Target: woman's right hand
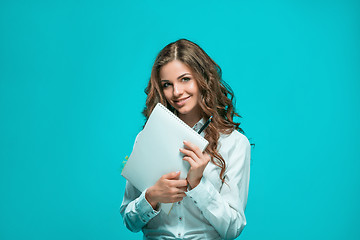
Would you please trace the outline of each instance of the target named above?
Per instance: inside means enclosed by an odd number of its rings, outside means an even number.
[[[180,201],[186,196],[185,192],[187,189],[187,180],[179,180],[180,172],[171,172],[171,173],[163,175],[154,185],[148,188],[145,194],[146,199],[151,205],[155,209],[158,203],[172,203]]]

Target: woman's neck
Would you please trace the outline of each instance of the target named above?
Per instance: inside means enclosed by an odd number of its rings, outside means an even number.
[[[189,126],[192,128],[202,117],[200,113],[197,112],[195,113],[182,114],[178,112],[177,111],[177,116]]]

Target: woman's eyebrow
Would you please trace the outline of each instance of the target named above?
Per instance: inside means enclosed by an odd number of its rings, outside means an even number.
[[[179,79],[188,74],[190,75],[190,73],[185,73],[181,75],[176,79]]]
[[[177,77],[177,79],[181,79],[182,77],[188,74],[191,75],[190,73],[185,73]],[[163,80],[160,81],[162,82],[169,82],[169,80],[167,80],[163,79]]]

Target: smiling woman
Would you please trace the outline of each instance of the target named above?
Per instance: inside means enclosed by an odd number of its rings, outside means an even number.
[[[120,210],[127,228],[134,232],[142,230],[144,234],[144,239],[233,239],[239,236],[246,223],[246,218],[244,213],[247,201],[250,171],[250,145],[238,123],[233,121],[233,116],[240,116],[234,111],[233,101],[234,95],[231,89],[221,78],[221,68],[196,44],[185,39],[181,39],[166,46],[158,55],[153,66],[149,83],[145,91],[147,95],[146,106],[142,114],[148,119],[156,104],[161,103],[197,132],[211,115],[213,120],[201,135],[210,142],[205,151],[201,152],[197,146],[190,142],[184,141],[184,148],[178,150],[185,155],[183,160],[191,164],[186,179],[179,179],[180,172],[173,172],[161,176],[155,184],[142,192],[136,189],[131,183],[127,182],[124,198]],[[168,216],[158,209],[159,203],[176,203]]]
[[[160,77],[162,84],[163,92],[168,103],[176,109],[179,118],[181,119],[190,126],[193,126],[201,117],[201,109],[198,103],[200,101],[200,97],[198,85],[196,81],[193,76],[191,69],[181,62],[176,60],[170,62],[161,68],[160,73]]]

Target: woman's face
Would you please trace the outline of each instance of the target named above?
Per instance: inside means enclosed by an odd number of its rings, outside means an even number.
[[[178,112],[180,118],[182,114],[188,117],[200,118],[200,107],[198,103],[200,98],[200,95],[198,85],[190,68],[181,62],[177,60],[173,60],[165,65],[160,69],[160,79],[163,92],[167,100]]]

